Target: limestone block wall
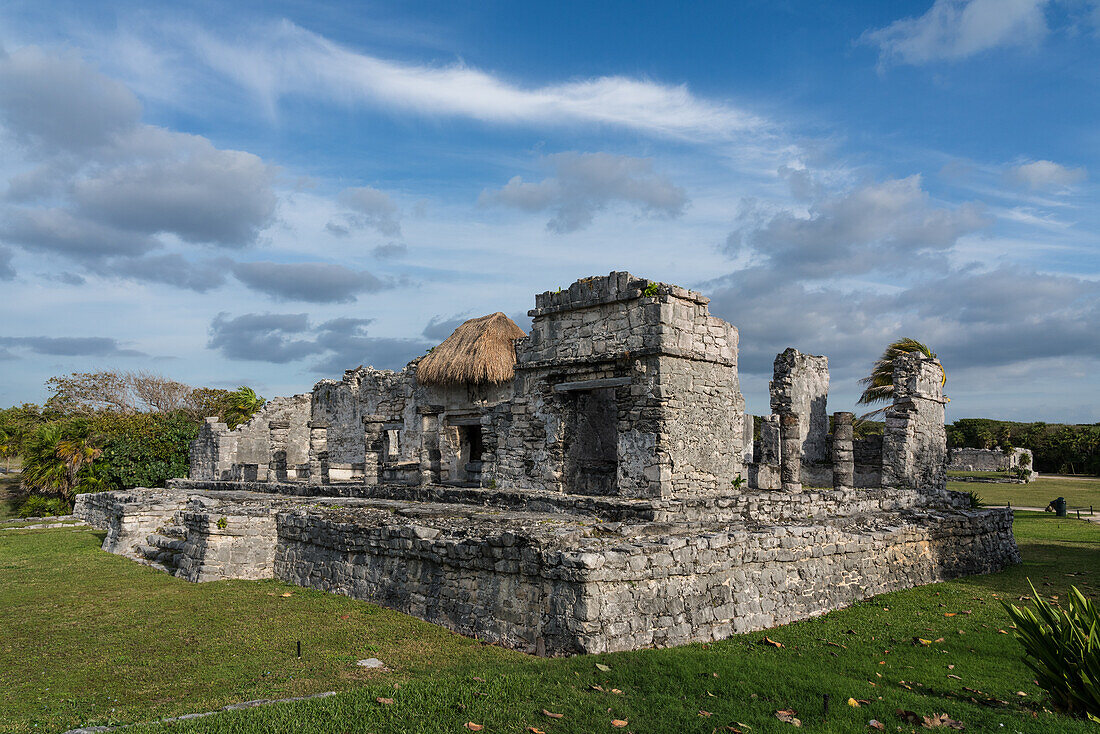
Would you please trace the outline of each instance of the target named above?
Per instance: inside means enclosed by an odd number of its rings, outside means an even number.
[[[82,494],[77,496],[73,514],[93,526],[108,531],[102,546],[105,551],[130,556],[135,555],[137,546],[146,543],[146,537],[161,527],[174,524],[176,516],[186,505],[186,497],[178,492],[170,490],[154,490],[141,488],[136,490]]]
[[[241,579],[254,580],[274,577],[274,561],[277,536],[275,514],[270,508],[263,506],[252,507],[228,506],[196,507],[192,505],[180,512],[179,517],[187,532],[176,575],[193,582],[215,581],[225,579]]]
[[[948,451],[948,470],[959,471],[1009,471],[1023,466],[1029,469],[1033,468],[1033,458],[1031,450],[1017,447],[1008,453],[1000,449],[955,448]]]
[[[776,357],[773,367],[773,378],[769,386],[771,409],[774,414],[792,413],[799,416],[799,425],[802,442],[802,460],[804,464],[823,464],[829,461],[827,398],[829,385],[828,359],[823,356],[804,354],[793,348],[788,348]]]
[[[517,341],[515,397],[487,415],[488,452],[492,458],[489,478],[512,487],[590,493],[592,483],[613,485],[607,492],[624,497],[669,496],[681,490],[714,491],[726,488],[743,468],[741,461],[744,402],[737,377],[737,329],[708,313],[706,298],[685,289],[635,278],[628,273],[613,272],[609,276],[579,280],[566,291],[537,294],[531,335]],[[615,412],[614,423],[605,433],[616,433],[617,452],[583,459],[591,465],[614,464],[614,480],[578,480],[571,468],[577,447],[573,431],[584,431],[589,411],[598,403]],[[585,438],[585,442],[601,444],[613,439]]]
[[[882,482],[884,486],[934,490],[943,489],[946,484],[946,434],[944,426],[943,369],[938,360],[928,359],[916,352],[897,356],[894,363],[894,402],[886,412],[883,439],[882,464]]]
[[[812,523],[734,528],[706,524],[669,531],[668,526],[630,526],[597,532],[564,524],[543,530],[507,524],[484,533],[413,521],[397,526],[387,516],[342,518],[298,511],[280,514],[275,576],[290,582],[370,600],[458,631],[522,650],[555,655],[612,651],[713,640],[821,614],[876,594],[971,573],[991,572],[1020,560],[1011,534],[1011,512],[998,509],[859,518]]]
[[[875,434],[862,439],[853,440],[855,487],[877,487],[882,485],[882,446],[883,438],[881,434]]]
[[[757,530],[712,530],[692,538],[674,536],[617,545],[613,551],[589,555],[571,626],[576,635],[573,652],[606,652],[722,639],[736,633],[762,629],[822,614],[877,594],[969,574],[993,572],[1020,560],[1011,532],[1011,512],[996,509],[978,514],[963,512],[944,517],[883,518],[878,522],[780,526]]]

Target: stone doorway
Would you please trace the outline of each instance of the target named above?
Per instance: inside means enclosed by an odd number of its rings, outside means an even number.
[[[573,392],[569,394],[565,438],[565,491],[569,493],[606,496],[616,494],[618,463],[618,407],[614,388],[599,389]]]
[[[462,425],[458,427],[459,435],[459,470],[462,481],[479,485],[483,465],[482,461],[483,445],[482,426],[478,425]]]

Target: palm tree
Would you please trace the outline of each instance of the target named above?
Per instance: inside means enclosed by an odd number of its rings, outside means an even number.
[[[860,384],[866,386],[857,404],[871,405],[876,403],[892,401],[894,388],[894,359],[902,354],[917,352],[932,360],[938,356],[926,345],[914,339],[906,337],[897,340],[888,345],[882,356],[874,364],[870,375],[860,380]],[[863,420],[885,410],[884,407],[859,417]],[[943,383],[946,384],[946,372],[944,371]]]
[[[240,386],[237,390],[230,393],[227,397],[226,422],[231,429],[249,420],[255,413],[261,409],[266,402],[263,397],[257,395],[254,390],[246,386]]]
[[[61,422],[54,422],[38,426],[27,442],[24,454],[24,463],[21,479],[22,486],[41,494],[58,496],[71,504],[75,490],[82,482],[81,472],[87,473],[103,452],[85,424],[66,425]]]

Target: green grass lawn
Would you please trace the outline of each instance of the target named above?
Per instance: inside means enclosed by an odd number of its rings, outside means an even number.
[[[480,644],[415,619],[367,603],[272,582],[227,582],[190,584],[97,550],[102,534],[86,530],[2,531],[0,544],[0,732],[57,731],[82,724],[146,721],[263,697],[287,697],[338,689],[336,697],[236,712],[141,730],[193,732],[461,732],[470,720],[490,732],[523,732],[532,726],[549,733],[611,731],[611,719],[628,720],[623,732],[709,732],[730,725],[753,734],[794,730],[774,717],[776,709],[795,709],[807,732],[865,732],[868,719],[879,719],[896,732],[898,706],[924,715],[947,713],[973,731],[1036,732],[1096,732],[1096,726],[1048,713],[1025,665],[999,602],[1027,595],[1029,576],[1043,595],[1062,596],[1072,583],[1094,598],[1100,590],[1100,526],[1037,514],[1017,517],[1017,536],[1026,562],[1006,572],[887,594],[817,619],[707,645],[547,660]],[[355,659],[380,657],[394,672],[367,672],[355,666]],[[823,694],[832,696],[827,719],[823,711]],[[565,716],[554,720],[541,714],[543,708]],[[302,640],[302,659],[295,656],[295,641]],[[857,709],[847,704],[848,698],[865,701]],[[765,635],[784,647],[763,644]],[[933,642],[914,646],[914,636]]]
[[[959,477],[972,477],[994,479],[1003,479],[1012,478],[1015,476],[1013,472],[1005,471],[957,471],[949,470],[947,473],[948,478]]]
[[[1069,508],[1088,508],[1091,504],[1100,514],[1100,479],[1078,479],[1047,477],[1042,477],[1028,484],[1000,484],[948,482],[948,488],[960,491],[973,491],[980,495],[988,504],[1003,506],[1010,501],[1013,506],[1036,507],[1044,507],[1052,500],[1060,496],[1065,497]]]

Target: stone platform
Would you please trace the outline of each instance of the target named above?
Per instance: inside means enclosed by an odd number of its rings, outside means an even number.
[[[532,653],[554,655],[625,650],[714,640],[818,615],[879,593],[971,574],[996,571],[1019,560],[1008,509],[969,509],[965,495],[953,492],[884,489],[787,492],[748,490],[736,494],[637,499],[426,485],[417,487],[175,480],[169,488],[80,495],[75,512],[88,523],[108,530],[103,549],[131,557],[193,581],[272,578],[371,601],[482,639]]]

